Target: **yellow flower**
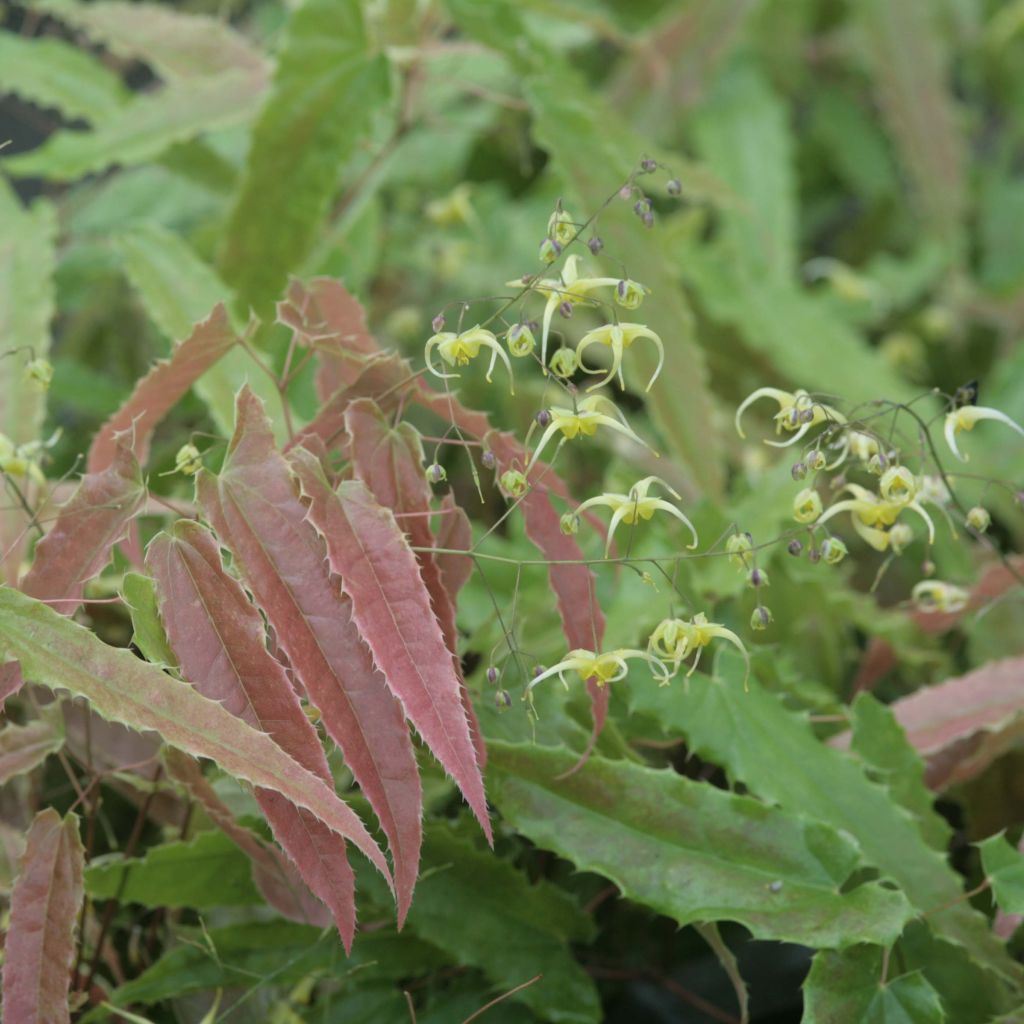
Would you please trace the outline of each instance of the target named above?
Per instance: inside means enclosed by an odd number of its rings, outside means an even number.
[[[687,674],[687,678],[696,670],[703,650],[715,639],[724,639],[739,649],[745,660],[749,676],[749,655],[743,643],[734,632],[719,624],[709,622],[704,613],[698,613],[689,621],[682,619],[665,619],[658,625],[649,638],[648,648],[660,661],[672,664],[674,676],[686,658],[695,653],[694,659]]]
[[[955,456],[962,461],[968,461],[968,456],[961,453],[957,445],[956,436],[959,432],[972,430],[978,421],[987,419],[1001,421],[1024,436],[1024,429],[1004,413],[993,408],[970,405],[965,405],[948,413],[945,418],[944,435],[948,445]]]
[[[186,444],[179,449],[175,458],[175,471],[190,476],[197,474],[202,467],[202,459],[199,451],[193,444]]]
[[[563,248],[574,240],[578,230],[569,211],[559,209],[554,212],[549,219],[547,229],[548,237],[554,240]]]
[[[513,326],[506,332],[506,338],[509,350],[513,356],[524,357],[532,353],[536,345],[536,340],[532,330],[529,325],[521,323]]]
[[[668,680],[669,674],[665,665],[656,657],[645,651],[621,648],[602,654],[583,649],[571,650],[562,661],[535,676],[528,685],[528,694],[537,684],[556,674],[567,688],[566,672],[575,672],[584,683],[593,680],[599,687],[625,678],[629,670],[627,662],[631,659],[641,659],[648,662],[663,682]]]
[[[904,505],[914,500],[919,488],[918,482],[910,470],[903,466],[893,466],[882,474],[879,484],[879,492],[884,500],[893,504]]]
[[[559,445],[578,436],[593,436],[599,426],[605,426],[629,438],[639,444],[649,447],[629,426],[621,412],[610,400],[598,394],[580,400],[573,409],[553,407],[549,410],[551,420],[540,439],[526,472],[536,463],[549,441],[558,433],[562,434]]]
[[[25,365],[23,375],[25,380],[34,390],[44,392],[48,390],[53,378],[54,370],[52,365],[46,358],[36,358],[31,360]]]
[[[769,387],[764,387],[756,390],[744,400],[738,408],[735,417],[736,430],[741,438],[745,437],[741,425],[742,414],[752,404],[762,398],[771,398],[779,404],[779,410],[774,416],[777,434],[784,430],[794,434],[789,440],[781,442],[766,441],[772,446],[781,447],[790,445],[801,439],[811,428],[825,422],[845,425],[846,419],[834,409],[815,400],[804,389],[791,393]]]
[[[48,447],[53,441],[44,446],[42,442],[37,441],[17,446],[5,434],[0,434],[0,473],[10,477],[28,478],[41,485],[45,484],[45,477],[38,463],[38,458],[43,447]]]
[[[793,503],[793,514],[796,521],[804,524],[816,521],[822,515],[823,507],[820,495],[813,488],[803,488],[795,497]]]
[[[737,533],[730,536],[726,543],[726,550],[728,554],[729,561],[733,566],[742,571],[746,571],[753,567],[752,539],[749,533]]]
[[[611,369],[602,380],[587,389],[591,391],[606,384],[618,375],[620,387],[625,388],[622,370],[623,353],[639,338],[651,339],[657,349],[659,356],[657,365],[647,385],[648,392],[662,370],[664,359],[664,347],[659,336],[644,325],[632,323],[617,323],[602,326],[589,331],[578,343],[576,353],[582,367],[586,373],[602,373],[600,369],[589,369],[583,362],[583,351],[593,344],[603,344],[611,349],[612,357]]]
[[[967,605],[970,597],[969,592],[960,587],[940,581],[932,580],[918,582],[914,587],[912,593],[912,600],[920,610],[929,613],[946,613],[962,611]]]
[[[476,222],[475,213],[470,202],[471,188],[465,183],[460,183],[447,196],[430,201],[425,208],[425,214],[433,223],[439,226],[466,225]]]
[[[890,492],[900,495],[899,500],[889,500],[855,484],[848,484],[843,490],[851,493],[854,497],[834,503],[818,520],[819,525],[843,511],[851,511],[851,520],[855,530],[874,550],[883,551],[889,547],[890,541],[886,531],[896,523],[897,519],[905,509],[912,510],[924,520],[928,529],[929,543],[934,542],[934,523],[918,499],[918,483],[912,478],[912,485],[904,491],[905,476],[890,478]]]
[[[478,326],[457,334],[453,332],[441,332],[434,335],[427,342],[424,355],[429,370],[440,378],[452,378],[460,375],[442,372],[435,367],[431,360],[431,354],[435,347],[445,363],[451,366],[464,366],[478,356],[482,347],[490,348],[492,353],[486,376],[487,381],[491,382],[492,374],[496,361],[500,358],[505,365],[510,377],[510,388],[514,394],[512,383],[512,370],[510,361],[493,333]]]
[[[588,508],[603,505],[612,510],[613,514],[609,524],[605,552],[607,558],[612,544],[614,533],[620,524],[633,525],[642,520],[649,521],[657,510],[665,511],[677,518],[690,530],[693,540],[689,548],[695,548],[698,542],[696,530],[690,520],[674,505],[665,500],[647,496],[651,485],[659,484],[678,501],[681,496],[657,476],[648,476],[633,486],[628,494],[606,493],[586,500],[577,508],[577,515]]]

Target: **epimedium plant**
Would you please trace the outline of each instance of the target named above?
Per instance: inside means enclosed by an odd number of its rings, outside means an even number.
[[[0,84],[32,103],[84,120],[2,160],[6,174],[51,194],[26,206],[0,185],[0,277],[17,315],[0,320],[4,575],[0,596],[2,891],[9,899],[2,985],[5,1020],[633,1020],[649,986],[723,1020],[765,1019],[763,966],[803,987],[803,1020],[1013,1021],[1024,984],[1013,939],[1019,921],[1021,854],[999,832],[1010,813],[978,785],[1012,760],[1020,718],[1019,658],[1006,658],[1021,563],[1007,553],[1021,533],[1013,456],[996,457],[1024,433],[1006,385],[936,389],[913,367],[911,338],[861,339],[959,267],[953,180],[901,140],[901,154],[942,245],[862,275],[835,258],[813,258],[791,282],[795,139],[778,111],[783,68],[756,43],[771,18],[752,18],[734,66],[707,73],[715,89],[693,129],[702,163],[661,152],[571,66],[580,34],[622,48],[637,26],[541,5],[306,1],[287,11],[260,2],[232,25],[164,6],[38,2],[19,34],[0,34]],[[868,38],[890,123],[957,153],[934,53],[937,35],[916,0],[897,13],[870,2],[848,16]],[[473,183],[422,204],[417,168],[461,179],[460,141],[480,138],[479,103],[522,117],[573,199],[558,202],[540,173],[515,217]],[[122,274],[172,350],[151,368],[130,356],[132,383],[112,400],[68,353],[95,320],[126,354],[132,320],[108,282]],[[924,49],[921,94],[886,78],[888,38]],[[652,55],[692,34],[689,10],[647,16]],[[657,119],[627,75],[613,90],[642,123]],[[458,250],[467,227],[497,238],[475,265]],[[70,393],[103,424],[88,438],[67,413]],[[872,136],[831,87],[829,117]],[[356,293],[393,312],[371,333]],[[743,437],[772,402],[765,447]],[[57,280],[62,342],[47,353]],[[280,27],[273,60],[252,40]],[[970,322],[977,295],[947,315]],[[384,183],[416,183],[413,203]],[[496,119],[492,145],[516,130]]]

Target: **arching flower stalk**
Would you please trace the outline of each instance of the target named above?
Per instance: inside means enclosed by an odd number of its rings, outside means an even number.
[[[648,476],[633,486],[627,494],[607,493],[585,500],[576,511],[576,515],[592,507],[605,506],[613,512],[606,539],[605,558],[609,554],[615,532],[620,524],[634,525],[641,521],[649,521],[657,510],[665,511],[683,523],[691,533],[694,542],[688,546],[691,550],[697,546],[698,536],[692,523],[678,507],[663,499],[648,496],[649,489],[656,484],[662,486],[676,501],[680,500],[680,495],[661,479],[655,476]]]
[[[664,346],[659,336],[652,330],[643,325],[634,323],[615,323],[596,328],[584,335],[577,345],[576,352],[581,368],[587,373],[603,373],[603,369],[592,369],[587,367],[583,360],[583,351],[593,344],[600,344],[610,348],[612,357],[612,366],[604,378],[587,389],[592,391],[608,383],[617,376],[621,388],[625,388],[622,366],[624,352],[639,338],[646,338],[653,342],[658,351],[658,363],[646,387],[648,392],[660,374],[664,361]]]
[[[785,447],[794,444],[806,435],[815,426],[825,423],[842,425],[846,423],[845,417],[833,408],[817,401],[807,392],[802,389],[792,393],[769,387],[764,387],[756,390],[741,403],[735,414],[735,426],[740,437],[745,438],[741,424],[742,415],[749,406],[762,398],[771,398],[779,404],[779,410],[774,416],[777,434],[787,431],[794,435],[788,440],[779,442],[766,441],[770,446]]]
[[[663,662],[672,665],[672,676],[678,673],[683,662],[691,655],[695,655],[687,675],[687,679],[693,674],[698,666],[703,649],[716,639],[723,639],[735,646],[744,657],[746,668],[744,683],[745,689],[748,683],[750,668],[749,653],[737,634],[720,624],[709,622],[704,613],[698,613],[690,620],[672,618],[663,620],[652,633],[649,639],[648,650]]]
[[[957,444],[957,435],[962,431],[971,431],[980,420],[998,420],[1024,436],[1024,428],[1004,413],[993,408],[973,405],[965,405],[948,413],[945,418],[944,436],[953,454],[961,461],[969,461],[969,456],[961,453]]]
[[[444,362],[450,366],[465,366],[479,355],[482,348],[490,348],[491,357],[486,376],[486,381],[491,382],[493,370],[497,360],[501,359],[509,373],[510,389],[514,395],[514,383],[511,362],[492,331],[476,326],[460,333],[450,332],[440,332],[432,336],[426,344],[424,354],[427,367],[435,376],[445,379],[459,377],[458,373],[447,373],[437,369],[431,359],[431,355],[435,347]]]
[[[629,671],[628,660],[639,659],[649,663],[662,684],[670,678],[669,670],[662,661],[648,651],[622,648],[605,653],[599,653],[583,649],[576,649],[569,652],[563,660],[535,676],[527,686],[527,695],[542,681],[556,675],[567,689],[569,684],[565,673],[574,672],[583,683],[593,680],[599,687],[625,678]]]
[[[549,411],[551,419],[539,441],[526,472],[537,462],[548,443],[557,433],[562,435],[559,445],[578,436],[593,436],[599,426],[605,426],[646,447],[650,447],[629,426],[619,409],[606,397],[598,395],[581,399],[573,409],[552,406]]]

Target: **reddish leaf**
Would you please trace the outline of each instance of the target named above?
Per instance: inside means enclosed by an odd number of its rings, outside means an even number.
[[[308,770],[333,786],[332,778],[316,731],[306,716],[282,665],[268,652],[262,619],[236,580],[224,571],[216,542],[206,529],[191,521],[181,519],[170,534],[163,533],[154,538],[147,553],[147,565],[156,583],[161,618],[185,678],[207,697],[218,702],[252,726],[268,733],[281,747]],[[259,789],[255,795],[276,836],[311,889],[330,907],[346,947],[350,948],[355,926],[354,880],[342,840],[311,815],[272,791]]]
[[[275,790],[314,813],[330,828],[354,842],[390,881],[386,861],[358,817],[332,790],[283,751],[271,737],[252,728],[213,701],[124,649],[109,647],[88,630],[37,601],[11,589],[0,587],[0,660],[18,659],[26,679],[54,689],[63,689],[86,699],[101,716],[137,729],[157,731],[169,743],[197,757],[211,758],[229,773],[256,786]]]
[[[1024,657],[989,663],[964,676],[948,680],[938,685],[923,688],[891,705],[894,715],[907,734],[907,739],[927,760],[925,780],[932,789],[939,790],[974,777],[999,756],[1015,745],[1024,731],[1024,687],[1020,684],[1024,673]],[[844,733],[831,740],[834,746],[848,747],[850,734]]]
[[[418,432],[410,424],[402,422],[392,429],[379,406],[366,398],[351,402],[346,412],[345,422],[349,438],[349,451],[357,476],[364,482],[379,504],[393,510],[415,553],[426,588],[446,646],[451,654],[460,689],[460,699],[468,721],[479,766],[486,765],[486,748],[472,702],[462,674],[458,648],[454,605],[445,587],[438,564],[429,550],[435,544],[430,525],[432,492],[423,469],[423,451]]]
[[[12,662],[0,663],[0,705],[19,691],[24,682],[18,662]]]
[[[146,497],[146,489],[136,459],[129,449],[119,443],[114,452],[114,460],[107,468],[87,475],[60,510],[55,523],[36,547],[33,564],[22,582],[22,590],[32,597],[49,601],[56,610],[69,615],[78,607],[86,582],[99,574],[109,561],[114,545],[123,538],[131,521],[140,510]]]
[[[31,771],[63,746],[63,735],[53,719],[39,718],[23,726],[9,724],[0,730],[0,785],[7,782],[10,778]]]
[[[469,551],[472,547],[472,528],[468,517],[449,492],[442,498],[440,519],[435,546],[448,551]],[[457,596],[472,574],[474,564],[468,556],[439,552],[434,555],[445,588],[453,606],[457,606]]]
[[[193,799],[200,803],[210,819],[250,859],[253,880],[271,907],[290,920],[325,927],[330,923],[330,915],[322,903],[313,897],[279,849],[265,844],[252,832],[237,823],[229,808],[218,796],[206,778],[198,761],[173,747],[164,747],[163,758],[169,776],[184,786]],[[354,880],[348,896],[348,907],[354,907]],[[346,949],[350,951],[353,935],[349,933],[345,941]],[[354,928],[354,912],[350,912],[350,933]],[[349,879],[353,877],[346,858],[344,862]]]
[[[28,833],[25,853],[21,859],[21,869],[13,889],[3,971],[3,1019],[13,1024],[57,1024],[69,1022],[68,989],[75,950],[74,935],[78,913],[83,897],[83,876],[84,856],[76,816],[69,813],[63,820],[55,810],[47,808],[36,816]]]
[[[310,518],[324,536],[332,569],[340,576],[345,593],[352,599],[353,619],[392,691],[401,701],[406,714],[440,762],[453,777],[491,841],[482,779],[459,691],[459,683],[414,556],[391,512],[377,504],[360,481],[343,481],[335,495],[322,479],[309,472],[302,475],[303,490],[310,501]]]
[[[404,918],[418,871],[422,800],[415,755],[401,708],[389,691],[352,622],[350,604],[331,575],[318,534],[306,519],[306,511],[284,458],[277,450],[259,400],[245,387],[238,396],[236,428],[220,478],[201,474],[198,491],[204,510],[220,536],[233,553],[253,595],[273,627],[277,641],[312,702],[320,709],[325,727],[335,741],[384,828],[394,858],[399,916]]]
[[[162,419],[179,401],[200,376],[220,359],[237,342],[223,305],[217,305],[208,319],[197,324],[190,337],[175,347],[168,359],[159,361],[137,384],[132,394],[122,407],[107,421],[95,436],[88,457],[88,471],[94,473],[107,468],[115,460],[116,446],[115,436],[121,433],[129,433],[129,443],[141,463],[145,463],[151,434]]]

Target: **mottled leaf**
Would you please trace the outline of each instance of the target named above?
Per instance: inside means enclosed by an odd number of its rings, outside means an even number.
[[[947,1019],[939,997],[922,973],[916,972],[889,979],[883,979],[884,950],[876,946],[863,945],[836,952],[825,950],[816,954],[804,986],[804,1012],[801,1024],[931,1024],[943,1024]]]
[[[636,764],[593,757],[567,778],[576,756],[565,750],[491,743],[495,801],[503,816],[535,843],[612,880],[626,896],[683,924],[731,919],[743,924],[755,936],[830,948],[868,941],[892,943],[913,911],[901,893],[873,881],[847,890],[843,887],[860,861],[858,847],[848,838],[825,824],[793,816],[747,797],[739,797],[664,770],[656,771]]]
[[[56,109],[69,118],[81,117],[95,124],[111,118],[125,103],[130,94],[118,75],[94,56],[61,39],[53,38],[28,38],[6,31],[0,34],[0,91],[15,94],[40,107]]]
[[[8,174],[17,177],[41,177],[51,181],[68,182],[115,165],[135,165],[157,157],[172,145],[195,137],[216,128],[222,128],[247,120],[259,101],[260,85],[248,74],[231,70],[215,77],[189,80],[138,97],[92,131],[59,130],[36,149],[4,159],[2,165]]]
[[[316,815],[333,830],[352,840],[385,875],[390,878],[383,856],[356,815],[323,782],[292,759],[270,737],[250,727],[216,703],[124,649],[108,647],[86,629],[39,602],[8,588],[0,588],[0,660],[19,660],[25,678],[50,688],[65,690],[88,701],[100,716],[136,729],[158,731],[166,741],[195,756],[215,760],[225,771],[255,785],[275,790]]]
[[[283,667],[268,651],[262,619],[237,582],[224,571],[216,541],[202,526],[182,519],[171,532],[158,535],[150,544],[145,560],[157,583],[161,616],[185,676],[204,696],[216,701],[254,727],[268,733],[296,761],[331,785],[331,774],[316,731],[304,713]],[[256,797],[275,835],[313,891],[330,907],[346,945],[350,948],[355,924],[354,879],[341,841],[312,816],[273,791],[259,790]]]
[[[38,813],[29,831],[20,871],[13,888],[3,970],[3,1018],[13,1024],[59,1024],[70,1021],[67,996],[74,953],[74,934],[83,893],[82,875],[84,855],[76,815],[70,814],[63,818],[51,807]]]
[[[25,726],[8,724],[0,728],[0,785],[18,775],[27,773],[43,763],[47,756],[60,750],[64,742],[64,734],[58,717],[46,716],[29,722]]]
[[[350,604],[330,574],[320,538],[306,519],[306,510],[283,457],[275,448],[261,404],[247,388],[239,393],[237,426],[220,477],[200,474],[198,492],[204,510],[221,539],[231,550],[252,593],[274,629],[276,639],[312,703],[320,710],[325,728],[340,747],[348,765],[381,822],[388,839],[394,861],[400,915],[404,916],[417,874],[420,840],[421,792],[416,761],[400,705],[388,690],[383,676],[375,670],[369,652],[352,622]]]
[[[137,384],[131,396],[112,418],[106,422],[94,438],[89,452],[88,465],[90,473],[102,470],[112,463],[116,448],[115,436],[120,433],[129,434],[127,441],[141,462],[145,463],[151,434],[157,425],[207,370],[232,348],[236,340],[224,306],[218,305],[207,319],[197,324],[189,337],[176,346],[168,359],[159,361]]]
[[[246,172],[227,226],[221,261],[222,276],[235,287],[243,304],[265,314],[283,289],[289,272],[297,268],[310,250],[338,184],[339,169],[349,159],[366,131],[371,115],[382,106],[388,94],[388,67],[384,57],[372,54],[359,0],[307,0],[292,13],[278,58],[270,93],[254,128]]]
[[[378,505],[360,481],[343,481],[335,497],[323,479],[303,471],[301,485],[310,502],[310,518],[324,538],[331,567],[341,578],[342,588],[351,600],[353,619],[374,660],[425,743],[456,782],[490,840],[491,832],[481,775],[460,695],[459,683],[414,556],[391,511]]]
[[[36,547],[32,565],[22,582],[22,590],[31,597],[50,602],[55,609],[69,615],[79,606],[87,582],[99,574],[109,561],[114,547],[125,535],[128,527],[143,505],[147,492],[136,458],[127,447],[117,444],[112,454],[112,461],[102,469],[87,474],[65,504],[60,507],[56,520]]]

